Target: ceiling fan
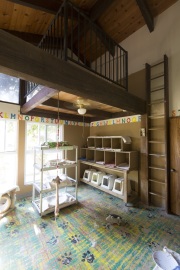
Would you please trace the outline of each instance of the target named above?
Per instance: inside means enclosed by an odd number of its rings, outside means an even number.
[[[68,105],[66,102],[66,107],[68,107],[68,109],[75,110],[77,110],[78,114],[83,115],[85,115],[87,111],[87,109],[91,108],[91,105],[89,100],[88,99],[80,98],[82,97],[77,97],[77,98],[73,103],[69,103],[68,101]]]
[[[87,111],[87,107],[88,108],[90,107],[90,103],[89,100],[81,98],[82,97],[78,97],[74,103],[73,102],[73,106],[77,109],[78,114],[83,115],[85,115]]]

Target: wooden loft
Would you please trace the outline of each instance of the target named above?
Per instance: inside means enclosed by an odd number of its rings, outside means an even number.
[[[38,102],[43,102],[53,96],[58,91],[63,91],[68,93],[97,101],[114,107],[127,109],[131,111],[135,110],[140,113],[145,113],[145,102],[138,98],[123,90],[121,92],[117,85],[108,82],[68,62],[58,59],[53,56],[46,53],[40,49],[33,46],[10,34],[0,30],[0,58],[1,72],[13,76],[17,76],[25,80],[30,81],[34,80],[38,83],[47,87],[43,94],[39,94],[39,99],[37,102],[35,97],[26,105],[24,105],[24,113],[27,105],[27,111],[36,107]],[[31,67],[33,62],[33,68]]]
[[[118,86],[110,83],[74,65],[68,62],[58,59],[53,56],[46,53],[40,49],[15,37],[10,34],[0,30],[0,60],[1,72],[12,76],[16,76],[28,81],[33,81],[33,80],[42,85],[46,85],[48,89],[41,96],[38,101],[32,100],[24,106],[24,112],[25,112],[36,107],[36,102],[43,102],[51,97],[56,93],[58,88],[61,92],[62,91],[94,100],[119,108],[124,108],[128,110],[143,113],[145,112],[145,102],[139,98],[123,90],[120,91]]]
[[[67,22],[63,21],[64,26],[73,17],[74,21],[70,28],[71,32],[70,36],[68,28],[68,39],[57,37],[56,26],[53,29],[54,14],[57,14],[59,8],[62,1],[53,0],[50,6],[47,1],[43,1],[43,7],[41,2],[32,0],[20,1],[12,0],[5,4],[8,10],[14,6],[14,11],[23,13],[23,8],[26,7],[26,16],[29,21],[29,28],[25,28],[22,24],[18,24],[16,28],[6,27],[7,21],[3,23],[4,17],[0,21],[1,28],[7,31],[0,30],[0,72],[21,78],[23,80],[33,82],[43,86],[40,92],[27,102],[26,99],[25,83],[21,81],[21,112],[25,114],[38,115],[55,118],[57,117],[58,105],[61,119],[82,121],[82,116],[78,116],[77,109],[72,107],[78,96],[91,102],[84,117],[87,122],[97,120],[113,118],[131,114],[144,114],[146,111],[145,101],[138,97],[127,92],[127,80],[123,80],[127,74],[127,64],[125,67],[125,71],[120,78],[116,77],[116,83],[112,83],[112,74],[108,79],[90,72],[97,59],[101,59],[101,55],[108,51],[108,58],[112,60],[116,49],[116,43],[111,43],[109,37],[117,42],[121,41],[143,25],[139,24],[133,31],[129,29],[127,34],[122,37],[122,32],[118,30],[120,24],[118,22],[119,15],[113,13],[117,9],[119,13],[126,10],[128,14],[133,14],[129,11],[131,8],[136,16],[141,16],[141,20],[148,25],[150,33],[154,28],[155,7],[151,8],[150,2],[138,1],[120,6],[118,1],[98,1],[84,1],[84,6],[81,6],[80,1],[71,1],[78,6],[88,16],[88,20],[85,21],[83,16],[79,21],[79,15],[69,9],[67,12]],[[71,50],[81,64],[81,66],[77,66],[75,57],[71,63],[63,51],[63,58],[56,55],[51,55],[47,48],[49,38],[53,36],[53,51],[55,51],[57,43],[63,44],[61,49],[67,48]],[[92,22],[96,28],[93,28],[93,38],[96,32],[95,40],[88,53],[88,46],[84,47],[86,43],[91,44],[86,37],[85,33],[91,33],[89,26]],[[38,16],[37,26],[40,21],[42,30],[44,26],[43,32],[33,29],[33,19],[30,24],[31,11]],[[166,1],[166,5],[162,3],[156,10],[158,14],[172,4],[172,1]],[[42,18],[42,11],[46,18],[46,22],[51,25],[49,31]],[[101,30],[102,26],[105,34],[99,34],[97,28]],[[43,36],[44,43],[38,43]],[[33,45],[41,44],[40,48],[33,46]],[[112,25],[111,18],[116,18]],[[104,18],[108,18],[109,26]],[[112,33],[110,28],[115,29]],[[13,12],[11,17],[13,22]],[[130,16],[128,20],[133,20]],[[17,23],[14,21],[14,27]],[[100,47],[97,46],[97,40]],[[60,17],[64,19],[65,16]],[[84,67],[88,68],[86,71]]]

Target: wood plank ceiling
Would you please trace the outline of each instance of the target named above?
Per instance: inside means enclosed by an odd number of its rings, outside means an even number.
[[[104,0],[71,0],[72,3],[78,7],[99,27],[109,36],[118,43],[122,42],[125,39],[146,24],[150,32],[155,30],[154,18],[175,3],[178,0]],[[0,29],[4,30],[32,44],[37,46],[63,2],[62,0],[0,0]],[[79,101],[78,96],[62,89],[59,95],[60,101],[57,103],[57,94],[47,98],[47,100],[42,99],[29,111],[24,109],[25,113],[55,117],[57,116],[57,105],[59,106],[59,112],[62,113],[62,118],[76,120],[80,119],[77,112],[77,106],[75,106]],[[99,102],[92,93],[92,95],[87,96],[85,101],[87,109],[86,118],[90,120],[104,119],[126,115],[128,115],[137,112],[125,112],[121,108]]]

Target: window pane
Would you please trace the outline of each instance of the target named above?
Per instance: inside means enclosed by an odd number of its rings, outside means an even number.
[[[17,180],[17,121],[7,120],[2,120],[0,118],[0,168],[0,184],[8,184],[6,185],[12,184],[16,184]]]
[[[18,104],[19,102],[19,79],[15,77],[10,76],[0,73],[0,100],[4,101]]]
[[[16,122],[12,121],[8,121],[6,124],[5,139],[5,151],[16,151],[17,141],[17,140],[16,133],[17,135],[16,129],[17,127]]]
[[[10,152],[8,153],[0,153],[0,161],[1,159],[0,166],[0,184],[16,184],[17,176],[17,153]]]
[[[48,125],[47,128],[47,141],[50,142],[56,142],[57,140],[57,126],[53,125],[53,126]]]
[[[26,139],[25,160],[25,184],[31,184],[33,181],[33,174],[34,170],[33,166],[34,162],[34,146],[36,146],[40,145],[45,142],[55,141],[56,143],[57,132],[58,126],[53,124],[51,125],[47,124],[35,123],[31,123],[27,122],[26,125]],[[56,170],[50,172],[48,172],[43,175],[46,179],[51,178],[56,176],[57,174]],[[63,126],[59,126],[60,134],[60,141],[63,140]],[[59,153],[58,158],[63,158],[63,152]],[[46,155],[44,155],[44,163],[48,161],[46,157]],[[52,154],[52,160],[53,158],[54,160],[57,156],[57,155]],[[35,173],[38,173],[36,169]],[[48,158],[51,158],[49,155]],[[40,180],[40,176],[39,174],[39,178]]]
[[[5,140],[4,142],[5,138],[5,122],[6,121],[2,120],[0,122],[0,152],[4,152],[4,148]]]
[[[39,141],[39,125],[34,123],[28,123],[27,126],[27,135],[26,146],[26,150],[31,150],[35,147],[33,146],[40,144],[38,143]]]
[[[45,141],[46,143],[46,125],[41,124],[39,128],[40,130],[40,139],[39,137],[40,142],[36,144],[39,145],[40,145],[44,143]]]

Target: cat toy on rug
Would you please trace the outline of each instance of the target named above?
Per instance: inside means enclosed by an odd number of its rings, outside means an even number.
[[[115,214],[110,214],[106,219],[107,222],[111,224],[116,224],[120,225],[122,218],[119,216]]]

